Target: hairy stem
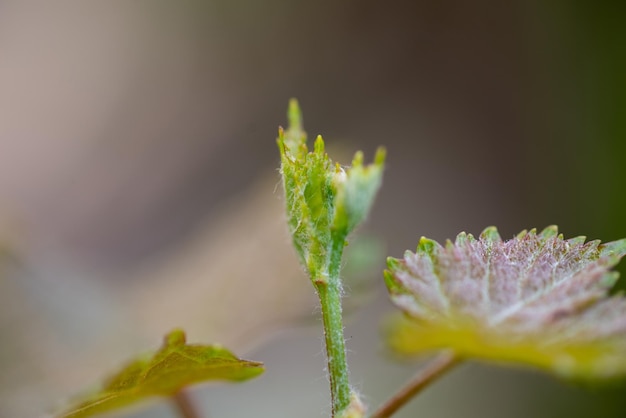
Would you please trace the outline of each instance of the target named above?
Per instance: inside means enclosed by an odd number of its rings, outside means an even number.
[[[331,395],[333,417],[347,407],[350,402],[350,388],[349,383],[342,315],[341,298],[342,289],[339,275],[344,244],[344,240],[342,236],[341,239],[333,239],[330,264],[328,277],[313,281],[320,300],[325,337]]]
[[[325,283],[317,287],[321,303],[322,313],[324,328],[332,403],[333,417],[338,412],[348,407],[350,395],[343,328],[341,313],[340,289],[335,285],[330,283]]]
[[[460,362],[460,359],[452,351],[447,351],[442,353],[427,364],[424,368],[399,391],[374,412],[370,418],[388,418],[431,383]]]
[[[173,402],[181,418],[201,418],[201,416],[196,408],[193,403],[188,393],[183,389],[172,396]]]

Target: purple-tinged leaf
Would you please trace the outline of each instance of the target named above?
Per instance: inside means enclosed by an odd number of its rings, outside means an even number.
[[[511,240],[503,241],[494,227],[486,228],[478,239],[464,232],[458,235],[454,243],[449,241],[444,246],[422,237],[415,253],[407,252],[403,260],[389,259],[385,278],[392,300],[407,316],[407,320],[397,322],[390,328],[390,343],[399,353],[414,354],[449,347],[463,357],[528,364],[553,371],[563,376],[578,377],[612,377],[626,374],[626,298],[608,295],[619,275],[611,270],[626,253],[626,239],[601,245],[599,241],[585,242],[584,236],[565,240],[552,225],[539,233],[535,230],[523,231]]]

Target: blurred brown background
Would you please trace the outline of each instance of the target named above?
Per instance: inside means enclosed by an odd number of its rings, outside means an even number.
[[[84,389],[134,353],[157,346],[162,335],[175,325],[187,328],[191,342],[221,341],[247,357],[267,362],[268,371],[261,379],[242,386],[201,386],[193,391],[194,398],[211,417],[319,417],[329,412],[321,337],[312,291],[295,262],[284,227],[274,139],[278,124],[284,124],[288,97],[299,98],[310,136],[321,133],[346,163],[357,148],[372,156],[377,144],[388,147],[388,160],[383,189],[364,232],[379,238],[392,256],[413,248],[422,234],[442,241],[464,229],[475,234],[493,223],[505,237],[526,228],[557,223],[566,236],[583,235],[608,241],[626,236],[624,211],[626,172],[626,2],[538,1],[342,1],[212,1],[58,2],[5,0],[0,2],[0,239],[7,251],[0,286],[0,417],[44,417],[70,395]],[[471,364],[456,371],[432,387],[397,416],[464,417],[622,417],[626,413],[625,386],[579,388],[527,371],[500,369]],[[411,375],[417,364],[395,364],[383,355],[378,322],[391,308],[384,295],[379,265],[370,274],[375,281],[364,308],[353,314],[347,328],[353,382],[374,407]],[[137,418],[174,416],[166,404],[160,403],[127,414]]]

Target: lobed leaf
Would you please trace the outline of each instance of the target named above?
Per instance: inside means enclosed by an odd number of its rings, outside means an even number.
[[[186,344],[186,338],[183,331],[175,330],[165,337],[164,345],[153,355],[144,357],[133,361],[116,374],[108,379],[101,390],[59,417],[64,418],[82,418],[120,408],[152,396],[172,396],[188,385],[210,380],[243,381],[257,376],[264,371],[262,363],[239,359],[229,351],[220,345],[211,345],[207,346]]]
[[[385,278],[393,303],[405,313],[405,319],[395,321],[389,328],[389,344],[400,354],[412,355],[448,347],[462,357],[530,365],[567,377],[578,378],[605,378],[626,375],[626,299],[621,295],[610,296],[608,292],[618,278],[618,273],[610,270],[626,253],[626,239],[601,245],[599,241],[585,242],[584,236],[565,240],[553,225],[538,233],[534,230],[523,231],[511,240],[503,241],[494,227],[488,228],[476,239],[465,232],[458,235],[454,243],[449,241],[444,246],[422,237],[415,253],[407,252],[402,260],[389,259]]]

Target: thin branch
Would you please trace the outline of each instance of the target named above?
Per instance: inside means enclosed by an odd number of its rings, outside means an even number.
[[[202,418],[198,411],[191,399],[188,392],[184,388],[171,397],[173,401],[181,418]]]
[[[408,402],[417,394],[431,383],[460,362],[460,360],[452,351],[446,351],[437,356],[430,362],[412,379],[399,391],[376,410],[371,416],[371,418],[385,418],[389,417]]]

